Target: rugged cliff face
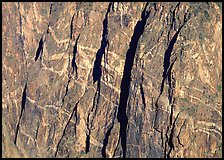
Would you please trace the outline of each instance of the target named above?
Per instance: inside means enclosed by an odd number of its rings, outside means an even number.
[[[2,43],[2,131],[3,157],[145,157],[221,157],[222,144],[222,98],[222,7],[220,3],[129,3],[114,2],[96,3],[75,3],[23,3],[3,2],[2,7],[3,14]]]

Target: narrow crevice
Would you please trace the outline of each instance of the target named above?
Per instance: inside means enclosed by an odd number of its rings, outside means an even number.
[[[90,145],[90,140],[89,138],[90,136],[93,123],[94,120],[97,112],[99,102],[100,98],[100,80],[97,84],[97,90],[94,96],[92,109],[91,110],[88,114],[87,119],[87,124],[86,122],[87,127],[86,142],[86,153],[90,152],[89,151]],[[92,118],[90,120],[91,113],[93,114]]]
[[[88,151],[89,153],[90,147],[90,131],[87,135],[86,133],[86,151],[85,149],[87,155]]]
[[[105,135],[105,137],[103,141],[102,153],[102,157],[105,158],[106,158],[106,147],[108,143],[109,138],[112,130],[114,126],[114,122],[116,117],[117,112],[117,108],[114,113],[114,117],[113,118],[112,123]]]
[[[164,88],[165,81],[168,75],[169,76],[171,73],[171,71],[174,64],[177,58],[177,56],[171,65],[170,64],[171,55],[174,45],[176,42],[178,36],[182,28],[186,22],[184,22],[184,23],[175,34],[170,42],[168,47],[164,54],[164,63],[163,65],[164,69],[163,74],[163,78],[161,84],[160,93],[157,99],[155,104],[156,108],[156,114],[154,124],[154,128],[155,128],[157,117],[159,109],[158,102],[160,98],[161,94],[162,95]]]
[[[64,95],[62,99],[62,102],[61,109],[64,104],[65,99],[67,95],[68,91],[69,84],[71,80],[71,76],[69,76],[68,81],[66,86],[66,90]]]
[[[178,36],[183,26],[183,24],[175,34],[170,42],[168,47],[166,51],[165,50],[164,59],[163,69],[164,67],[163,75],[163,79],[161,85],[160,92],[160,96],[163,92],[164,86],[164,84],[168,74],[168,70],[170,66],[170,61],[171,55],[174,45],[176,42]]]
[[[164,140],[163,135],[163,131],[160,132],[161,136],[162,146],[164,146]]]
[[[140,84],[140,90],[142,98],[143,105],[144,109],[142,110],[145,110],[146,106],[145,97],[142,83],[143,83],[144,78],[143,74],[144,75],[142,72],[142,80]]]
[[[180,112],[178,114],[176,118],[172,124],[172,122],[173,112],[175,100],[175,98],[173,98],[173,92],[175,88],[176,82],[174,75],[171,71],[172,71],[173,66],[177,59],[177,56],[172,63],[170,62],[171,56],[172,51],[175,44],[178,36],[181,30],[186,23],[190,18],[190,13],[188,16],[186,12],[184,16],[184,21],[169,43],[167,50],[165,51],[164,58],[164,63],[163,65],[164,69],[163,74],[163,78],[161,84],[160,93],[157,99],[155,104],[156,108],[156,113],[154,123],[154,129],[158,130],[156,127],[156,123],[158,115],[158,113],[160,109],[158,105],[158,102],[163,92],[165,80],[167,79],[168,81],[168,93],[169,103],[171,107],[170,120],[168,127],[167,125],[167,130],[165,136],[166,136],[166,140],[164,148],[164,157],[167,158],[165,157],[169,158],[170,156],[171,151],[174,150],[173,138],[174,134],[174,130],[176,121],[178,116],[179,116]],[[171,29],[175,20],[174,18],[176,9],[179,5],[179,3],[178,3],[175,8],[173,12],[173,17],[171,26],[170,30]],[[171,127],[171,132],[168,138],[168,132]],[[168,153],[166,153],[167,149],[167,143],[169,147],[169,149]]]
[[[35,140],[37,140],[39,130],[40,124],[40,122],[39,122],[37,127],[35,136]]]
[[[51,1],[50,8],[49,15],[51,15],[52,11],[52,9],[53,3]]]
[[[72,74],[74,74],[74,69],[76,73],[76,79],[78,76],[77,67],[76,60],[77,48],[78,40],[80,36],[80,34],[79,34],[76,40],[76,42],[73,48],[73,54],[72,65],[73,71],[72,69]]]
[[[51,1],[50,7],[49,11],[50,9],[49,14],[49,18],[52,12],[53,1],[52,3]],[[47,34],[49,34],[49,31],[50,23],[49,21],[47,28]]]
[[[44,36],[42,37],[41,38],[39,42],[39,45],[36,52],[35,61],[37,61],[40,56],[40,60],[42,57],[43,50],[44,44]]]
[[[77,114],[77,110],[78,106],[77,104],[74,109],[75,125],[74,128],[75,137],[76,137],[77,125],[78,118]]]
[[[169,127],[171,126],[168,126],[166,130],[165,137],[166,138],[164,150],[164,158],[166,158],[167,154],[166,153],[168,140],[169,139],[168,135]]]
[[[130,42],[128,52],[127,50],[125,64],[124,68],[123,75],[120,88],[121,90],[120,94],[120,98],[119,102],[117,119],[120,124],[120,132],[121,144],[123,152],[123,158],[127,157],[126,156],[126,132],[128,121],[127,115],[126,114],[126,110],[127,102],[129,95],[129,91],[131,79],[131,72],[137,47],[138,43],[139,40],[144,31],[144,29],[145,25],[150,13],[147,11],[146,10],[147,7],[149,3],[147,2],[141,16],[141,20],[137,22],[136,26],[135,26],[133,35]]]
[[[86,135],[86,153],[90,152],[89,151],[90,145],[90,137],[92,126],[95,116],[97,112],[99,102],[100,98],[100,85],[102,73],[101,63],[103,55],[106,57],[105,54],[106,47],[107,47],[109,43],[108,40],[108,15],[110,11],[112,3],[109,3],[108,8],[106,13],[105,18],[103,21],[103,31],[101,43],[100,49],[98,50],[96,54],[96,58],[94,63],[93,74],[92,72],[93,78],[93,82],[94,84],[97,80],[97,88],[93,101],[93,106],[91,110],[88,114],[87,121],[86,126],[87,124],[87,131],[88,133]],[[93,116],[90,121],[90,116],[93,111]]]
[[[175,14],[177,7],[179,7],[180,3],[179,1],[172,12],[172,18],[170,28],[168,32],[168,41],[170,41],[169,37],[170,39],[170,33],[173,27],[174,27],[174,30],[176,28],[173,26],[175,26],[176,23]]]
[[[58,143],[56,148],[55,157],[56,157],[58,152],[59,146],[65,134],[67,128],[73,116],[73,115],[75,112],[77,108],[79,101],[80,100],[78,100],[75,105],[75,107],[74,107],[72,112],[65,127],[63,131],[62,135]]]
[[[186,119],[185,119],[181,127],[180,128],[179,132],[177,136],[178,143],[183,147],[185,146],[180,142],[180,138],[179,137],[183,127],[185,125],[186,121]]]
[[[108,15],[110,11],[111,5],[113,3],[109,3],[108,8],[106,13],[105,18],[103,21],[103,31],[101,43],[100,49],[98,50],[96,54],[96,58],[94,63],[93,74],[92,73],[93,77],[93,83],[96,83],[94,82],[99,81],[102,75],[102,71],[101,64],[102,58],[105,53],[105,50],[108,44]]]
[[[75,13],[74,13],[71,20],[70,27],[70,40],[72,40],[73,34],[73,24]]]
[[[173,66],[177,59],[177,57],[176,57],[170,66],[168,70],[167,77],[169,89],[168,87],[168,95],[169,103],[171,104],[172,101],[173,91],[175,87],[176,83],[176,81],[172,73],[171,73]]]
[[[26,98],[27,83],[26,83],[24,88],[22,96],[21,111],[18,123],[17,124],[16,132],[15,135],[14,144],[16,145],[18,133],[20,124],[21,118],[25,110]]]
[[[171,127],[172,127],[171,130],[171,132],[169,136],[168,141],[169,150],[166,156],[166,158],[170,158],[170,154],[173,149],[174,151],[174,145],[173,141],[174,133],[175,125],[178,117],[181,112],[179,112],[176,117]]]

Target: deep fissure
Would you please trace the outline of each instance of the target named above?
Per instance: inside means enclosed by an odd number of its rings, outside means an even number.
[[[18,123],[17,124],[16,132],[15,135],[14,144],[16,145],[18,133],[20,124],[21,118],[25,110],[26,98],[27,83],[26,83],[23,91],[22,98],[21,107],[21,111]]]
[[[179,112],[176,117],[171,127],[172,127],[171,130],[171,134],[170,132],[169,139],[167,136],[168,139],[166,140],[168,140],[169,150],[166,156],[166,158],[170,158],[170,154],[173,149],[174,151],[174,145],[173,141],[174,133],[175,126],[177,119],[181,112]]]
[[[72,41],[73,33],[73,24],[75,13],[74,13],[71,20],[70,29],[70,38]]]
[[[78,40],[80,36],[80,34],[79,34],[76,40],[76,42],[73,48],[73,54],[72,65],[73,71],[72,69],[72,74],[74,74],[74,69],[76,73],[76,79],[78,76],[77,67],[76,60],[77,48]]]
[[[40,60],[41,59],[43,51],[44,43],[44,39],[43,38],[45,37],[41,37],[40,42],[39,40],[39,45],[36,52],[35,61],[37,61],[40,56]]]
[[[66,90],[64,95],[62,99],[62,103],[61,108],[64,104],[64,102],[67,95],[68,91],[69,84],[71,80],[71,76],[69,74],[68,77],[69,75],[68,80],[66,87]]]
[[[127,50],[124,68],[123,75],[120,88],[121,89],[120,94],[120,98],[119,102],[117,119],[120,124],[120,133],[119,137],[121,138],[121,144],[123,152],[123,158],[127,157],[126,156],[126,141],[127,137],[126,136],[126,132],[128,121],[127,115],[126,114],[126,110],[127,102],[129,95],[129,91],[131,79],[131,72],[137,47],[138,43],[139,40],[144,31],[144,29],[145,25],[150,13],[149,11],[146,11],[146,9],[149,3],[147,2],[143,11],[141,15],[141,20],[137,22],[136,26],[135,26],[133,35],[130,42],[128,52]]]
[[[110,11],[111,5],[113,3],[109,3],[108,8],[106,13],[105,18],[103,21],[103,31],[101,43],[100,49],[98,50],[96,54],[96,58],[94,62],[93,75],[93,83],[96,83],[94,82],[99,81],[102,75],[102,71],[101,64],[102,58],[105,53],[105,50],[108,44],[108,15]]]
[[[143,107],[145,111],[146,105],[145,98],[143,86],[142,84],[144,79],[144,78],[143,74],[144,75],[142,72],[142,80],[140,84],[140,92],[142,97]]]
[[[102,72],[101,63],[103,55],[105,55],[105,50],[109,43],[108,40],[108,15],[110,11],[112,3],[109,3],[105,17],[103,21],[103,30],[101,44],[100,48],[97,52],[96,54],[96,58],[94,62],[94,66],[92,75],[93,77],[93,82],[94,84],[97,80],[97,87],[95,95],[93,101],[93,106],[91,110],[91,112],[89,112],[87,119],[87,131],[88,133],[86,135],[86,153],[88,153],[90,149],[90,137],[92,126],[93,121],[95,117],[97,111],[100,98],[100,88]],[[94,111],[94,114],[91,120],[90,119],[90,114]],[[95,109],[95,111],[93,110]]]
[[[63,131],[62,135],[58,143],[56,148],[55,157],[56,157],[58,152],[59,146],[65,134],[67,128],[73,116],[73,115],[75,112],[77,108],[79,101],[80,100],[78,100],[75,105],[75,107],[74,107],[72,112],[65,127]]]
[[[164,69],[163,74],[163,78],[161,84],[160,93],[157,99],[155,104],[156,108],[156,113],[154,123],[154,129],[155,129],[159,108],[158,103],[159,99],[163,92],[165,81],[167,78],[167,76],[170,76],[172,68],[177,58],[175,58],[175,59],[171,65],[170,64],[171,54],[174,46],[176,42],[178,36],[181,30],[185,23],[178,29],[178,30],[173,37],[169,44],[167,49],[164,54],[164,62],[163,67]],[[169,99],[170,101],[170,96]]]
[[[117,111],[117,110],[116,108],[114,114],[113,118],[112,123],[105,135],[103,142],[102,153],[102,157],[105,158],[106,158],[106,147],[108,143],[109,138],[112,130],[114,126],[114,122],[116,117]]]

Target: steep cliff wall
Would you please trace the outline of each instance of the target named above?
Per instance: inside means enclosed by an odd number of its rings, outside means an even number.
[[[94,2],[38,3],[32,2],[25,3],[3,2],[2,7],[2,125],[3,130],[2,135],[3,157],[137,157],[141,158],[146,157],[221,157],[222,144],[222,53],[222,7],[220,3],[201,3],[175,2],[171,3],[115,2]]]

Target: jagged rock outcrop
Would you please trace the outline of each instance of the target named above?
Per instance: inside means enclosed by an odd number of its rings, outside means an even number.
[[[149,2],[47,2],[31,3],[3,2],[2,7],[2,137],[2,151],[3,157],[131,157],[145,158],[162,157],[166,158],[177,157],[222,157],[222,53],[222,3],[208,2],[159,2],[155,3]]]

